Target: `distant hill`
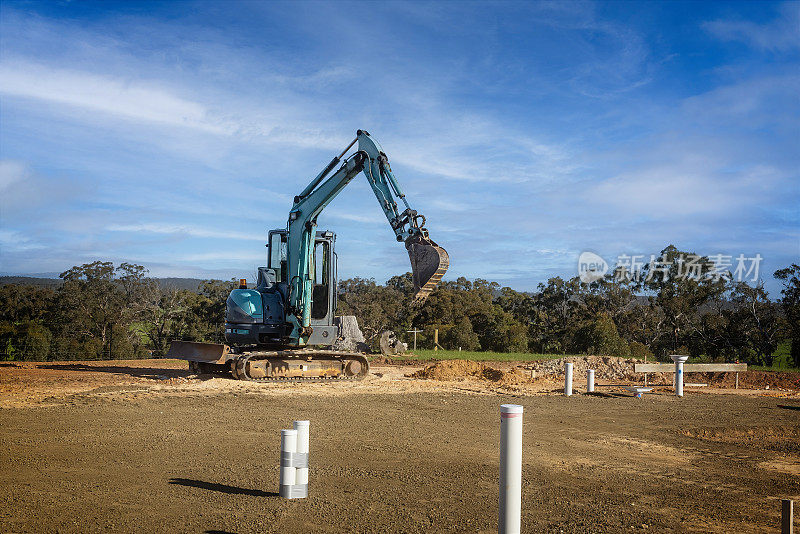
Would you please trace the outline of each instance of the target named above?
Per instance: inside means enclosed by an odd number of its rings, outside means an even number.
[[[64,280],[58,278],[49,278],[26,276],[0,276],[0,285],[8,284],[27,285],[55,288],[60,287]],[[180,278],[171,277],[167,278],[155,278],[160,286],[164,287],[196,291],[204,279],[188,278]]]
[[[0,285],[10,284],[23,285],[27,285],[56,288],[60,286],[63,282],[63,280],[56,278],[46,278],[23,276],[0,276]]]
[[[204,279],[186,278],[177,278],[172,277],[168,278],[155,278],[161,287],[169,288],[182,289],[197,291],[200,284],[205,281]]]

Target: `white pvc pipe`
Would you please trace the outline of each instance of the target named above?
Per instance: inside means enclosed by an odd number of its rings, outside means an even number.
[[[684,379],[684,375],[683,371],[684,363],[688,358],[688,356],[680,355],[671,355],[671,357],[675,363],[674,384],[675,395],[679,397],[683,396]]]
[[[281,497],[288,498],[292,498],[292,490],[296,482],[296,469],[293,464],[293,458],[296,451],[298,431],[293,429],[283,429],[281,432],[281,456],[279,493]]]
[[[522,471],[522,429],[523,407],[519,405],[505,404],[500,406],[501,418],[500,459],[499,492],[499,513],[498,534],[518,534],[521,529],[521,493]]]
[[[587,392],[591,393],[595,391],[595,370],[591,369],[587,369]]]
[[[298,498],[304,498],[308,496],[309,461],[308,463],[309,453],[310,423],[306,420],[301,421],[294,421],[293,426],[297,433],[297,442],[295,458],[296,476],[295,487],[293,493],[293,497]]]
[[[564,393],[567,397],[572,395],[573,367],[573,363],[565,363],[565,382]]]

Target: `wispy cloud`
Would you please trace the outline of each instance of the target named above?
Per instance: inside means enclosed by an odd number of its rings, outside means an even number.
[[[386,224],[386,218],[375,215],[369,215],[347,212],[340,209],[332,208],[323,212],[323,216],[326,218],[330,218],[369,224]]]
[[[265,241],[266,235],[262,236],[233,232],[215,230],[184,225],[166,224],[149,223],[145,224],[133,224],[125,225],[113,224],[106,227],[106,230],[113,232],[121,232],[138,233],[140,232],[184,236],[200,238],[211,238],[240,240],[261,241]]]
[[[0,192],[9,188],[12,184],[24,181],[29,171],[27,166],[22,161],[6,160],[0,160]]]
[[[740,18],[725,18],[706,22],[703,26],[709,33],[718,38],[727,41],[741,41],[757,49],[775,52],[780,52],[800,49],[800,2],[786,2],[780,6],[777,16],[771,21],[764,23],[760,23]]]
[[[35,241],[21,232],[10,230],[0,229],[0,253],[33,251],[34,250],[40,250],[46,248],[45,246]]]
[[[194,128],[217,134],[227,133],[231,131],[218,123],[209,120],[208,111],[204,106],[179,97],[153,83],[143,82],[137,79],[125,80],[92,73],[56,68],[20,60],[7,60],[0,63],[0,93],[8,96],[42,100],[104,113],[128,119]]]
[[[735,173],[724,172],[719,168],[723,162],[689,158],[689,160],[678,163],[674,162],[617,176],[602,182],[586,191],[584,201],[606,203],[619,213],[629,216],[645,215],[652,219],[661,220],[683,217],[700,217],[706,220],[710,217],[724,215],[732,216],[752,207],[774,204],[786,186],[791,185],[791,179],[777,169],[765,166],[758,166]]]

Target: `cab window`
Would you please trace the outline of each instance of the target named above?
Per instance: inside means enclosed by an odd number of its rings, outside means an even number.
[[[270,234],[268,267],[274,270],[276,275],[276,282],[280,282],[284,281],[285,274],[287,266],[287,252],[286,235],[279,233]]]

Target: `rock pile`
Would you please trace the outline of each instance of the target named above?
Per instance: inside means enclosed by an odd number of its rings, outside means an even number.
[[[523,367],[527,370],[533,370],[538,377],[551,376],[564,376],[564,363],[569,362],[573,363],[573,371],[576,377],[585,376],[587,369],[594,369],[596,378],[616,380],[630,380],[635,378],[634,365],[638,360],[606,356],[575,356],[549,360],[544,360],[526,363]]]

